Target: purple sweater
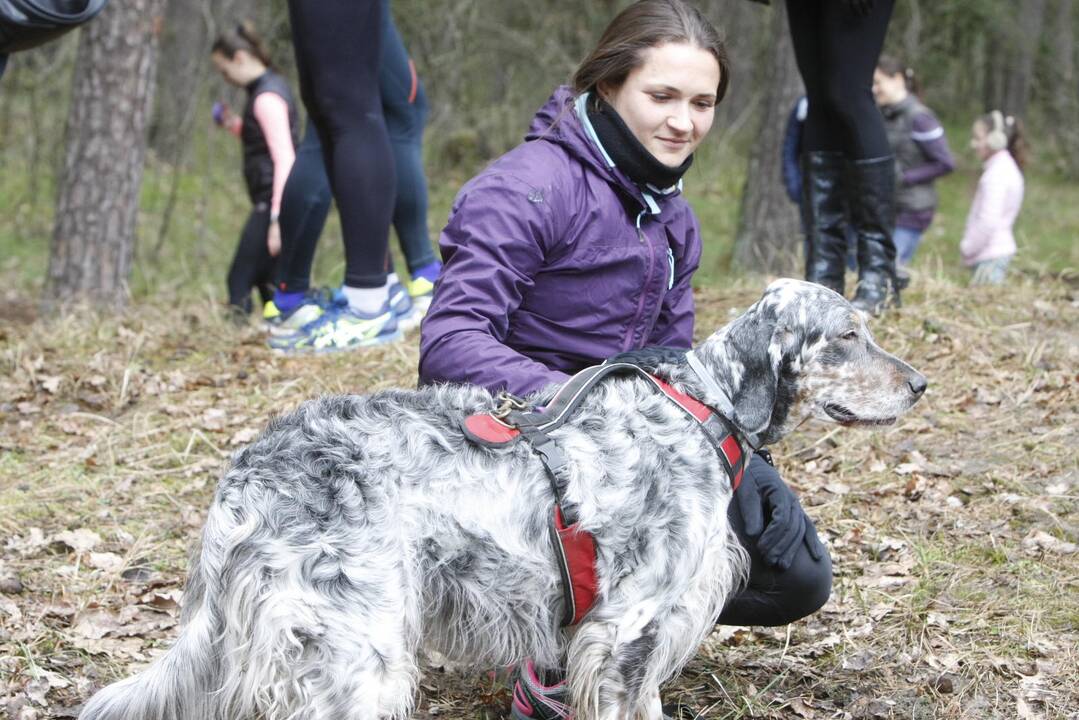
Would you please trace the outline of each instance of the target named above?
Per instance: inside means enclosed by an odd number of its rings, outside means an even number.
[[[460,190],[439,240],[444,267],[420,335],[420,382],[464,382],[523,395],[562,381],[571,373],[623,351],[652,345],[691,346],[694,309],[690,279],[701,258],[699,223],[679,191],[644,193],[610,162],[568,87],[558,89],[534,118],[526,142],[500,157]]]

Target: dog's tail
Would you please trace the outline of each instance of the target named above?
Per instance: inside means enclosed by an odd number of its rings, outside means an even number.
[[[108,686],[93,696],[79,715],[79,720],[205,720],[216,717],[216,699],[211,685],[218,663],[214,640],[217,623],[215,608],[208,606],[206,580],[209,575],[205,566],[209,549],[204,545],[192,568],[184,594],[183,628],[177,640],[166,654],[141,673]]]

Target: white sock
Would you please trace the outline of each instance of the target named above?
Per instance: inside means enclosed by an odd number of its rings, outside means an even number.
[[[388,300],[388,285],[377,288],[357,288],[345,285],[342,288],[351,308],[365,315],[371,315],[380,311]]]
[[[400,282],[398,275],[394,272],[387,275],[387,286],[392,286]]]

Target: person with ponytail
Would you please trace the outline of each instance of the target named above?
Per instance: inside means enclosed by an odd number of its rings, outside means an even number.
[[[883,116],[889,143],[895,156],[896,186],[896,215],[894,235],[897,257],[897,273],[901,287],[909,283],[909,274],[906,268],[911,262],[923,235],[930,226],[938,204],[938,199],[934,184],[935,180],[953,171],[956,164],[949,149],[943,128],[931,110],[922,103],[917,94],[919,90],[913,70],[893,57],[885,55],[879,59],[873,81],[873,94]]]
[[[998,285],[1004,282],[1008,267],[1017,250],[1013,227],[1022,205],[1024,190],[1023,168],[1026,162],[1026,146],[1021,121],[996,109],[974,121],[972,132],[971,147],[983,163],[983,170],[967,219],[964,234],[960,244],[960,252],[963,263],[972,270],[971,285],[988,284]]]
[[[280,251],[281,239],[278,223],[282,193],[296,156],[295,150],[298,124],[296,106],[286,80],[276,72],[264,43],[250,22],[243,22],[232,31],[220,34],[211,47],[211,60],[226,82],[246,90],[246,102],[241,114],[236,116],[220,103],[215,104],[213,116],[216,123],[238,136],[243,146],[243,175],[253,208],[245,224],[227,276],[229,303],[239,317],[246,317],[252,310],[251,289],[258,289],[263,305],[272,299],[274,259]]]
[[[420,337],[419,383],[474,383],[492,391],[526,395],[626,351],[666,345],[646,352],[682,359],[692,344],[695,314],[692,279],[703,255],[700,224],[681,191],[683,180],[730,84],[730,62],[718,32],[699,10],[683,0],[639,0],[616,16],[573,76],[572,85],[557,88],[533,120],[525,141],[492,163],[459,191],[439,241],[444,265]],[[748,583],[728,604],[717,621],[734,625],[784,625],[818,610],[830,596],[831,560],[798,500],[763,453],[754,454],[728,508],[730,522],[752,562]],[[559,668],[536,668],[530,660],[519,666],[511,711],[514,720],[552,720],[572,714]]]

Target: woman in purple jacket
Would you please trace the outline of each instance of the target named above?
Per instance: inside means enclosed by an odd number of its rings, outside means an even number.
[[[694,318],[691,278],[701,259],[700,224],[680,191],[694,151],[711,127],[715,105],[724,97],[729,81],[729,59],[716,31],[697,9],[679,0],[641,0],[617,15],[573,77],[573,87],[558,88],[533,121],[525,142],[498,159],[460,190],[440,239],[444,266],[421,335],[420,382],[467,382],[524,396],[614,355],[651,346],[691,347]],[[768,463],[755,455],[731,504],[731,521],[752,559],[750,584],[728,604],[719,622],[740,625],[782,625],[814,612],[828,599],[831,581],[831,562],[794,495]],[[515,691],[514,718],[557,718],[565,689],[526,666]]]

